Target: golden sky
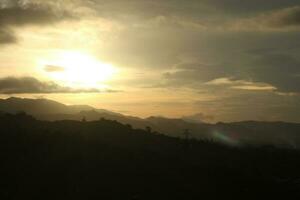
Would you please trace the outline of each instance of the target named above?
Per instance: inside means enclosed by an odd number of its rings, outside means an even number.
[[[279,120],[300,122],[300,4],[298,0],[250,0],[242,4],[237,0],[192,0],[188,1],[170,0],[161,1],[139,0],[125,1],[121,0],[3,0],[0,3],[0,90],[2,99],[11,96],[54,99],[66,104],[86,104],[130,115],[145,117],[156,115],[171,117],[179,117],[193,115],[207,117],[204,121]]]

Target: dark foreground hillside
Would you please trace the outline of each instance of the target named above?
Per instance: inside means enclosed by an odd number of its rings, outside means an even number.
[[[143,199],[147,200],[174,199],[222,199],[228,197],[232,199],[269,199],[279,197],[290,199],[298,199],[300,195],[300,152],[292,150],[275,149],[271,147],[251,148],[234,148],[207,141],[187,141],[156,134],[142,130],[133,130],[130,125],[123,125],[115,121],[103,120],[91,122],[65,121],[52,122],[38,121],[24,114],[0,116],[0,157],[1,161],[0,170],[0,199],[39,199],[46,200],[63,199],[106,199]]]

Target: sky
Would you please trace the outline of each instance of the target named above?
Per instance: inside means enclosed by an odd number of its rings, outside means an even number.
[[[187,117],[209,122],[255,120],[300,122],[300,0],[294,0],[162,0],[0,0],[0,98],[6,98],[12,96],[32,98],[48,98],[67,104],[86,104],[138,117],[161,116],[174,118]]]

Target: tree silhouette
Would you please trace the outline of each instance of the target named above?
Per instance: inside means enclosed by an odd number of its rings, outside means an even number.
[[[220,199],[228,197],[232,199],[274,199],[279,197],[283,199],[299,199],[300,151],[291,149],[266,148],[262,147],[229,147],[217,142],[192,140],[190,130],[183,130],[184,138],[177,138],[165,136],[161,134],[149,134],[149,130],[135,129],[128,125],[124,125],[118,122],[109,120],[85,121],[40,121],[28,116],[24,117],[11,114],[2,114],[0,118],[1,131],[0,136],[0,166],[1,176],[0,199],[41,199],[45,200],[60,199],[68,200],[87,199],[173,199]],[[182,154],[182,143],[189,152]],[[190,149],[189,144],[194,145]]]
[[[189,129],[185,129],[183,133],[184,137],[184,148],[185,150],[189,149],[190,145],[190,136],[191,134]]]
[[[152,128],[150,126],[146,126],[145,128],[148,133],[152,133]]]

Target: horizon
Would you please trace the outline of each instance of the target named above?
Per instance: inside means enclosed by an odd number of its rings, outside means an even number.
[[[185,116],[177,117],[171,117],[160,115],[152,115],[144,117],[141,117],[128,114],[120,112],[121,111],[110,110],[100,107],[96,107],[86,104],[65,104],[61,102],[46,98],[40,97],[42,98],[28,98],[12,96],[11,97],[5,98],[0,98],[0,100],[18,99],[21,100],[43,100],[50,101],[61,104],[67,106],[87,106],[92,108],[89,110],[82,110],[77,113],[73,114],[78,114],[82,112],[87,112],[94,111],[100,114],[100,113],[104,111],[112,112],[112,114],[120,114],[125,117],[136,117],[143,120],[146,120],[150,118],[159,118],[171,120],[182,120],[186,122],[186,123],[201,124],[210,124],[215,125],[221,123],[241,123],[246,122],[277,123],[291,123],[300,124],[300,122],[294,121],[263,121],[252,119],[243,120],[235,121],[220,121],[206,120],[208,121],[203,120],[196,115]],[[24,110],[20,110],[16,112],[20,112]],[[64,114],[62,113],[55,113],[58,114]],[[28,114],[27,112],[24,113]],[[30,112],[29,115],[31,115]],[[90,120],[93,121],[95,120]]]
[[[74,0],[70,1],[56,0],[2,0],[0,6],[0,98],[18,97],[23,98],[41,98],[50,99],[68,105],[87,105],[141,118],[153,116],[163,116],[169,118],[181,118],[188,117],[200,121],[212,122],[263,121],[280,121],[300,123],[300,4],[298,0],[271,0],[267,1],[253,0],[242,3],[238,0],[193,0],[186,2],[174,0],[159,1],[135,0],[128,2],[121,0]]]
[[[234,200],[282,198],[300,199],[300,0],[68,0],[0,0],[0,136],[1,180],[0,199],[59,199],[70,200],[95,199],[154,200],[167,199],[223,199],[229,197]]]

